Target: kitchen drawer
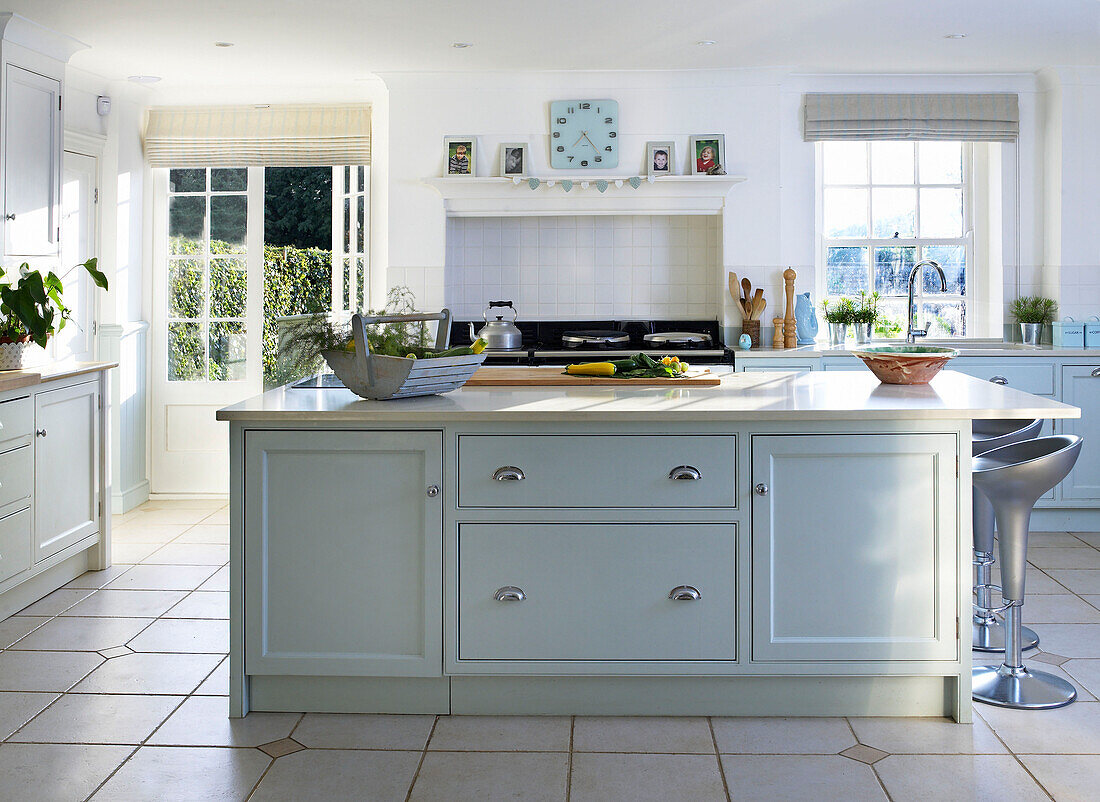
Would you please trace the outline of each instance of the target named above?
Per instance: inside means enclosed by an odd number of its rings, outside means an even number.
[[[0,582],[31,567],[31,513],[29,508],[0,519]]]
[[[33,455],[31,445],[26,445],[7,452],[0,453],[0,509],[15,502],[23,501],[29,504],[33,486]]]
[[[0,403],[0,452],[19,445],[23,442],[29,442],[33,432],[33,422],[34,408],[32,399],[28,397],[23,397]]]
[[[460,524],[458,538],[458,661],[733,661],[736,657],[736,527],[732,524]],[[686,585],[698,591],[699,599],[670,600],[670,590]],[[520,601],[497,600],[509,587],[526,597]]]
[[[735,478],[736,438],[731,435],[460,435],[458,449],[458,498],[460,507],[540,507],[601,508],[618,507],[708,507],[731,508],[736,506]],[[671,478],[679,468],[678,474],[692,479]]]
[[[1053,395],[1055,391],[1055,365],[1049,362],[1033,362],[1023,361],[1015,357],[1006,357],[995,360],[983,359],[969,359],[964,357],[954,359],[948,364],[947,369],[961,372],[984,380],[1003,379],[1002,383],[1009,387],[1038,395]]]

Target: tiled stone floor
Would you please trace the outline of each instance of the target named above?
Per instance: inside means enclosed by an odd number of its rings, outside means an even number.
[[[238,722],[227,719],[228,512],[220,502],[155,502],[115,519],[115,567],[80,578],[0,624],[0,800],[296,800],[631,800],[1046,800],[1097,800],[1100,791],[1100,535],[1063,533],[1033,536],[1025,620],[1039,631],[1045,651],[1028,660],[1077,684],[1081,701],[1057,711],[1021,712],[979,705],[973,728],[938,719],[868,719],[486,717],[253,714]]]

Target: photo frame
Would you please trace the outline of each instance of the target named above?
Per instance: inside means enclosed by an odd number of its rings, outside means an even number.
[[[675,143],[671,141],[649,141],[646,147],[647,174],[651,177],[656,177],[676,175]]]
[[[706,134],[704,135],[691,135],[689,142],[689,155],[691,166],[691,175],[725,175],[725,146],[723,134]],[[709,149],[709,153],[705,152]]]
[[[499,169],[501,177],[524,177],[528,175],[529,143],[501,143],[500,148],[500,156]]]
[[[476,138],[472,136],[447,136],[444,140],[444,153],[445,177],[476,177],[476,161],[477,151]]]

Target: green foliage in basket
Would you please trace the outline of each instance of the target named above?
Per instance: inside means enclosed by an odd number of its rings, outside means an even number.
[[[1057,312],[1057,305],[1054,300],[1038,296],[1021,296],[1011,302],[1011,312],[1017,322],[1025,324],[1043,324],[1050,323],[1054,318]]]
[[[19,278],[0,285],[0,342],[24,342],[31,341],[44,348],[49,337],[62,330],[71,317],[71,311],[64,303],[62,297],[63,288],[62,279],[50,270],[44,277],[39,270],[31,269],[28,263],[23,263],[19,269]],[[109,284],[104,274],[97,269],[97,258],[92,258],[72,268],[84,268],[98,287],[106,290]],[[0,282],[6,278],[6,272],[0,266]]]

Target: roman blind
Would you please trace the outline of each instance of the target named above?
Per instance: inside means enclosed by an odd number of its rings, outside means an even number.
[[[215,167],[369,165],[371,156],[370,107],[366,105],[282,105],[266,107],[244,106],[154,107],[147,110],[143,138],[146,162],[152,167]]]
[[[962,94],[829,94],[804,94],[804,141],[860,139],[901,140],[1014,141],[1019,137],[1018,95],[1005,93]]]

